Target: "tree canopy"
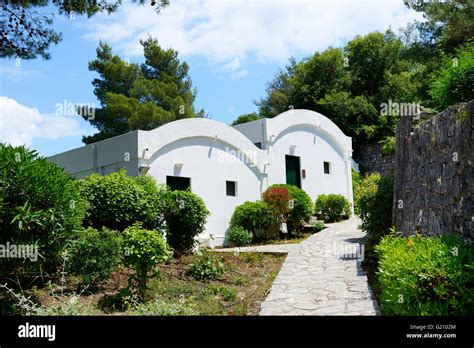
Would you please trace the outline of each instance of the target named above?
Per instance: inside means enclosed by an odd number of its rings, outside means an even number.
[[[59,43],[62,38],[61,34],[54,31],[51,27],[53,23],[53,14],[46,14],[35,9],[47,7],[51,3],[46,0],[5,0],[1,2],[0,21],[0,57],[30,59],[40,56],[45,59],[49,59],[50,55],[48,51],[51,45]],[[60,15],[67,16],[73,18],[76,16],[85,16],[90,17],[100,12],[110,13],[116,11],[123,1],[119,0],[53,0],[52,4],[57,10]],[[164,7],[168,5],[169,1],[165,0],[155,1],[151,0],[149,3],[158,12]],[[149,1],[146,0],[131,0],[138,4],[143,5]]]
[[[348,135],[353,137],[354,149],[365,143],[377,141],[393,136],[399,115],[382,112],[382,106],[391,103],[418,105],[429,107],[439,111],[448,106],[461,101],[467,101],[473,98],[472,86],[474,73],[472,42],[474,26],[472,1],[456,0],[446,2],[417,0],[404,2],[410,7],[423,13],[427,21],[411,23],[397,35],[389,29],[385,33],[375,32],[353,38],[342,48],[330,48],[297,62],[294,58],[290,58],[288,65],[277,73],[275,77],[267,86],[267,95],[256,102],[261,117],[273,117],[291,108],[302,108],[314,110],[325,115],[333,121]]]
[[[284,70],[279,71],[274,80],[268,84],[267,96],[257,101],[260,115],[264,117],[272,117],[291,108],[301,108],[314,110],[325,115],[336,123],[348,135],[353,137],[356,146],[369,141],[381,139],[392,134],[396,123],[396,118],[390,115],[380,115],[380,103],[387,103],[391,100],[401,102],[411,102],[417,98],[416,94],[419,84],[417,80],[417,67],[403,57],[404,47],[403,43],[390,29],[386,33],[375,32],[354,38],[343,48],[329,48],[299,62],[292,58]]]
[[[238,116],[238,118],[232,122],[232,126],[257,120],[261,118],[256,112],[252,112],[254,113],[245,114]]]
[[[418,30],[421,41],[426,45],[439,45],[447,52],[451,53],[456,49],[472,38],[474,34],[474,22],[473,18],[474,10],[474,2],[471,0],[455,0],[445,1],[437,0],[433,1],[419,0],[404,0],[406,6],[413,9],[418,12],[422,12],[426,21],[422,22],[416,20],[415,25]]]
[[[149,130],[178,119],[193,117],[202,117],[203,111],[195,112],[193,104],[196,92],[192,87],[192,81],[188,74],[189,68],[185,62],[180,62],[177,52],[171,49],[166,50],[160,47],[156,39],[150,38],[140,41],[144,50],[145,62],[141,65],[124,61],[118,56],[113,54],[111,47],[104,43],[100,43],[97,52],[97,58],[89,63],[89,70],[98,72],[99,78],[93,79],[94,92],[102,107],[97,109],[93,118],[85,116],[83,117],[100,130],[98,134],[83,137],[84,143],[91,143],[138,129],[143,130]]]

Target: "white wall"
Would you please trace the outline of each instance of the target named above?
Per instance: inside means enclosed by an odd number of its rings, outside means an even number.
[[[211,214],[208,218],[204,239],[212,233],[214,240],[212,244],[217,245],[223,245],[224,237],[230,221],[231,216],[236,206],[241,204],[248,200],[256,200],[260,198],[260,175],[257,169],[250,164],[243,162],[237,157],[229,153],[229,150],[235,150],[222,141],[196,137],[181,139],[162,148],[153,156],[153,160],[150,164],[151,168],[149,172],[159,183],[165,184],[167,175],[191,178],[191,191],[203,199]],[[237,193],[235,197],[226,195],[226,180],[237,182]],[[181,169],[174,163],[183,163]]]
[[[208,219],[206,226],[206,231],[201,238],[206,239],[211,233],[214,239],[211,245],[222,245],[233,212],[236,206],[248,201],[254,201],[260,198],[262,190],[262,152],[247,138],[236,130],[220,122],[204,119],[189,119],[172,122],[149,132],[140,131],[138,145],[140,153],[145,153],[139,164],[150,166],[149,173],[160,183],[166,183],[166,175],[191,178],[191,190],[203,199],[211,214]],[[237,197],[226,196],[226,180],[237,182]],[[182,163],[181,169],[175,164]]]
[[[310,196],[313,201],[322,193],[336,193],[344,195],[352,204],[351,159],[351,138],[345,136],[339,128],[323,115],[307,110],[291,110],[271,119],[254,121],[234,128],[217,121],[205,119],[185,119],[172,122],[151,131],[136,131],[102,141],[94,144],[97,150],[97,165],[101,173],[105,175],[121,167],[126,167],[129,175],[138,176],[140,166],[149,166],[149,173],[161,184],[165,184],[167,175],[191,178],[191,190],[203,199],[211,214],[208,219],[205,232],[201,239],[206,239],[211,233],[214,238],[211,245],[219,245],[223,243],[230,219],[235,207],[247,201],[259,200],[262,192],[269,186],[278,183],[286,183],[285,154],[300,156],[301,168],[306,170],[306,178],[302,178],[302,187]],[[50,160],[63,166],[71,174],[81,177],[94,171],[93,159],[90,145],[51,157]],[[237,197],[226,196],[226,180],[237,182]],[[324,174],[323,161],[331,162],[331,174]],[[260,151],[253,142],[265,142],[268,148]],[[130,153],[130,161],[124,162],[124,153]],[[292,151],[291,145],[296,145]],[[181,168],[175,164],[182,164]]]
[[[343,195],[349,199],[346,181],[345,163],[343,159],[343,155],[338,150],[336,145],[322,133],[314,129],[303,126],[294,126],[286,132],[280,133],[277,139],[269,148],[268,161],[271,163],[268,178],[269,183],[286,183],[286,176],[285,155],[299,156],[301,169],[306,171],[306,178],[301,177],[301,188],[306,191],[313,201],[321,194],[334,193]],[[330,174],[324,174],[323,161],[329,162],[331,171]],[[296,145],[293,151],[291,148],[292,145]]]

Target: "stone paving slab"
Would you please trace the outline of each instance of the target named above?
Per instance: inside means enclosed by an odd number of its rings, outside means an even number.
[[[218,249],[214,249],[214,251],[223,252],[257,252],[280,253],[287,253],[292,250],[298,246],[298,244],[267,244],[269,245],[264,245],[244,247],[226,248]]]
[[[278,246],[272,245],[233,249],[240,251],[246,251],[279,252],[277,250],[287,250],[288,255],[267,296],[261,307],[260,315],[378,315],[378,309],[373,294],[369,288],[366,274],[361,270],[360,263],[364,248],[359,243],[364,233],[357,228],[361,221],[355,217],[343,222],[332,224],[327,224],[328,228],[311,236],[298,244]]]

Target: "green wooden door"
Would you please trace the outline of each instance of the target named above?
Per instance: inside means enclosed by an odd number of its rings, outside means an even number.
[[[296,186],[301,189],[301,177],[300,162],[300,158],[296,156],[285,155],[286,173],[286,182],[287,184]]]

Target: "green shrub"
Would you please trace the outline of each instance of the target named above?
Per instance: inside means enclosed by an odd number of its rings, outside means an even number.
[[[151,272],[156,265],[165,261],[169,258],[168,255],[169,248],[162,236],[158,232],[145,229],[143,229],[141,224],[137,223],[127,228],[123,233],[123,243],[125,258],[125,264],[131,267],[135,270],[135,275],[130,279],[138,283],[138,295],[140,299],[144,298],[147,282]]]
[[[159,229],[163,227],[163,223],[164,197],[167,190],[163,187],[158,187],[152,177],[131,177],[126,175],[125,171],[121,171],[105,176],[97,174],[93,174],[85,179],[78,180],[77,184],[84,198],[88,200],[89,204],[85,225],[99,229],[105,227],[121,231],[125,228],[132,225],[137,222],[141,222],[146,229]]]
[[[309,195],[303,190],[293,185],[281,184],[270,185],[269,189],[274,188],[285,188],[289,190],[290,196],[290,211],[288,215],[287,223],[289,232],[295,234],[302,228],[304,223],[309,221],[312,215],[313,208],[313,204],[311,199]]]
[[[352,182],[353,192],[354,210],[357,214],[358,212],[358,203],[360,188],[363,178],[360,174],[353,169],[352,170]]]
[[[224,272],[224,265],[221,260],[217,258],[212,254],[208,248],[200,250],[196,252],[196,258],[194,262],[190,263],[186,270],[186,274],[198,280],[210,280],[217,279],[221,278]]]
[[[343,196],[339,194],[320,194],[315,203],[315,210],[316,214],[320,215],[325,221],[332,222],[340,220],[343,215],[350,217],[351,214],[349,201]]]
[[[392,224],[393,185],[393,177],[389,176],[382,176],[378,173],[372,173],[364,178],[360,186],[358,201],[358,207],[357,211],[362,221],[361,229],[370,235],[374,236],[383,235],[388,233]]]
[[[191,251],[197,242],[196,237],[204,231],[207,217],[209,213],[202,199],[195,194],[189,191],[180,191],[168,191],[166,201],[165,218],[167,226],[167,233],[166,235],[168,244],[173,248],[175,256],[179,257],[183,254]]]
[[[84,284],[95,286],[102,281],[107,280],[120,263],[122,258],[122,252],[120,236],[117,231],[109,230],[105,228],[101,231],[89,227],[82,232],[78,233],[77,239],[73,241],[70,249],[68,261],[68,271],[72,274],[82,277]]]
[[[430,94],[438,111],[444,110],[446,108],[459,102],[467,102],[474,99],[474,90],[471,85],[474,79],[474,43],[469,43],[457,52],[457,57],[444,56],[442,67],[434,73]]]
[[[326,228],[326,226],[323,222],[319,221],[316,221],[312,226],[312,233],[316,233]]]
[[[392,236],[385,236],[376,249],[379,256],[379,270],[378,274],[381,289],[380,298],[381,310],[384,315],[474,315],[474,251],[472,246],[454,234],[438,237],[412,237],[408,238]]]
[[[250,232],[239,226],[230,227],[227,233],[227,240],[231,246],[242,246],[250,244],[252,241],[252,236]]]
[[[230,227],[241,227],[248,231],[252,232],[253,236],[259,239],[265,237],[266,233],[274,221],[274,218],[270,209],[263,201],[252,202],[248,201],[236,207],[231,218]]]
[[[395,154],[396,148],[396,137],[394,136],[387,136],[381,141],[379,142],[383,145],[382,146],[381,150],[382,156],[390,156]]]
[[[62,259],[61,255],[65,248],[67,241],[75,236],[82,229],[81,225],[85,212],[85,203],[70,177],[58,166],[39,156],[36,152],[23,147],[14,147],[0,144],[0,244],[4,245],[9,244],[36,246],[38,251],[32,259],[38,258],[35,262],[20,258],[0,258],[0,278],[23,275],[27,277],[35,277],[45,272],[49,274],[55,272]]]

